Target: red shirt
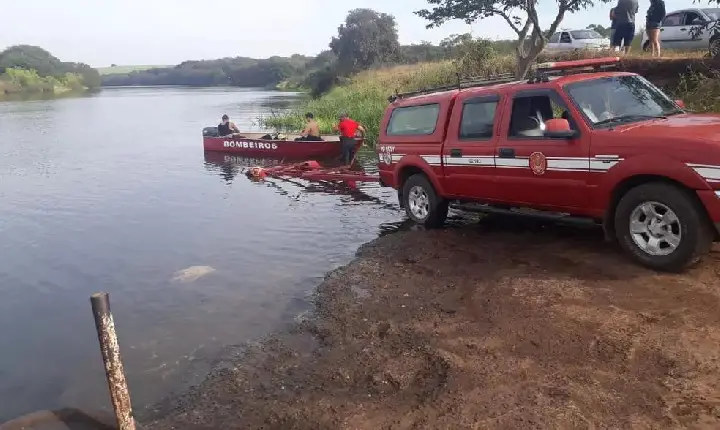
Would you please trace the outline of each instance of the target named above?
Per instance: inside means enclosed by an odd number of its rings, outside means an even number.
[[[351,119],[347,118],[342,120],[338,124],[338,129],[341,135],[347,137],[354,138],[359,125],[356,121]]]

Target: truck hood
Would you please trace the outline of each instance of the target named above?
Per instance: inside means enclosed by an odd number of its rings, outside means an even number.
[[[645,121],[626,125],[615,128],[615,131],[629,137],[675,139],[698,139],[720,143],[720,115],[714,114],[681,114],[671,116],[666,119],[661,119]]]

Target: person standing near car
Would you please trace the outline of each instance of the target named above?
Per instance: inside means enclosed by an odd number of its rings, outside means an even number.
[[[651,51],[651,55],[655,57],[660,57],[660,42],[659,37],[661,24],[665,17],[666,13],[664,0],[650,0],[650,6],[647,12],[646,21],[646,30],[648,37],[649,47]]]
[[[612,46],[618,48],[622,46],[625,54],[629,53],[635,34],[635,16],[638,11],[638,0],[618,0],[618,2],[614,9],[615,22],[616,27],[613,35]]]

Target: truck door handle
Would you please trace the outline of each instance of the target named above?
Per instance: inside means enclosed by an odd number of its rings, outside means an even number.
[[[686,28],[681,28],[680,31],[686,31]]]
[[[462,151],[463,150],[454,148],[450,150],[450,156],[453,157],[462,157]]]
[[[499,151],[499,157],[502,158],[515,158],[515,152],[514,148],[500,148]]]

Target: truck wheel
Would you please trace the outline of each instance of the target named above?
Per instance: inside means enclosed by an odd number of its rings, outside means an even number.
[[[645,52],[649,52],[650,50],[650,44],[649,40],[647,41],[645,41],[642,46],[642,50]]]
[[[638,262],[652,269],[677,272],[698,261],[701,256],[709,252],[713,239],[711,227],[701,207],[696,202],[687,192],[675,186],[662,183],[650,183],[634,187],[622,197],[615,211],[615,224],[618,241],[624,250]]]
[[[405,183],[403,187],[403,195],[405,211],[409,218],[415,222],[424,225],[429,228],[434,228],[442,226],[446,220],[449,206],[447,201],[438,196],[433,187],[424,174],[413,174]]]

